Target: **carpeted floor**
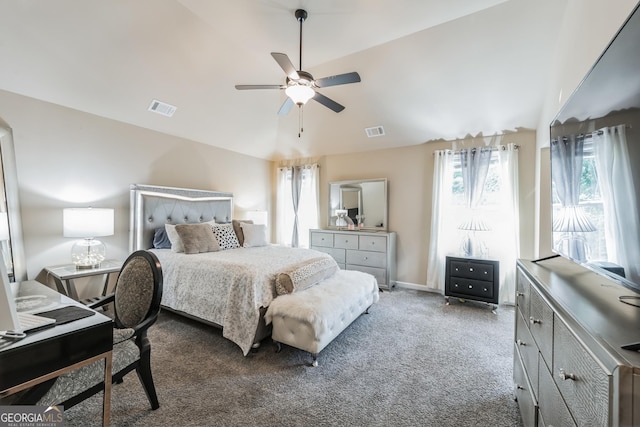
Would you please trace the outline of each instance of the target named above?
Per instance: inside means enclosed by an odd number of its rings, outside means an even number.
[[[514,307],[500,307],[494,315],[489,306],[479,303],[454,301],[447,307],[442,296],[424,292],[399,289],[381,294],[380,302],[359,318],[319,354],[319,367],[309,367],[310,354],[286,346],[277,354],[271,340],[266,340],[258,352],[244,358],[238,346],[221,337],[221,331],[164,311],[150,331],[154,377],[161,407],[153,412],[135,374],[128,374],[123,384],[113,385],[111,426],[439,426],[522,426],[513,391],[512,375]],[[100,394],[66,411],[67,426],[83,426],[100,425],[102,395]]]

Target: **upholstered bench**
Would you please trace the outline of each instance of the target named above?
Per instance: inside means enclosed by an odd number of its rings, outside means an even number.
[[[272,323],[272,338],[280,351],[281,343],[309,352],[313,357],[312,366],[317,366],[317,355],[323,349],[358,317],[379,300],[378,285],[374,276],[358,271],[339,270],[314,285],[301,290],[279,296],[272,301],[266,312],[265,319],[267,324]]]

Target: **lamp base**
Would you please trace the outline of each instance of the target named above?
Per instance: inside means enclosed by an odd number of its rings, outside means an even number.
[[[91,269],[100,267],[101,262],[106,258],[106,246],[101,241],[94,239],[85,239],[75,243],[72,247],[71,256],[72,263],[76,266],[76,269]]]

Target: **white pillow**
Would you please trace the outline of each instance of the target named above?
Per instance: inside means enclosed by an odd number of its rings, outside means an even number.
[[[176,224],[165,224],[165,229],[168,237],[171,243],[171,249],[173,252],[184,253],[184,246],[182,241],[178,233],[175,229]],[[208,224],[212,226],[212,227],[216,224],[214,219],[206,222],[203,222],[203,224]]]
[[[266,232],[266,225],[260,224],[241,223],[240,223],[244,236],[244,240],[243,247],[253,247],[264,246],[268,245],[267,241]]]

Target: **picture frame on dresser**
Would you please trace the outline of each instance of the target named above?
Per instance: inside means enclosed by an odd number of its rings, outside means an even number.
[[[376,278],[379,288],[390,290],[396,286],[397,275],[396,254],[396,233],[387,231],[358,231],[323,229],[311,229],[310,234],[310,248],[329,254],[335,259],[341,269],[362,271],[371,274]]]

